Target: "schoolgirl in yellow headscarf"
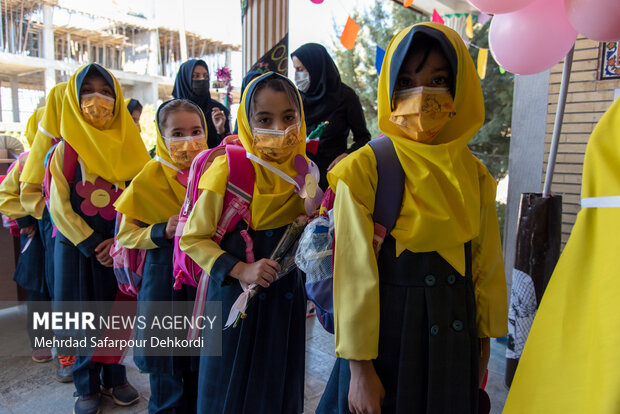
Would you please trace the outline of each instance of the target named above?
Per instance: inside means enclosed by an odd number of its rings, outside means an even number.
[[[70,205],[65,202],[69,197],[66,180],[62,172],[65,142],[70,145],[79,157],[79,165],[83,180],[94,185],[98,177],[122,190],[126,182],[134,178],[150,158],[131,117],[125,106],[120,84],[107,70],[96,64],[90,64],[82,67],[71,77],[68,83],[62,107],[60,131],[64,141],[60,143],[50,162],[52,166],[51,171],[53,178],[51,200],[51,213],[57,228],[77,246],[91,235],[94,231],[80,219],[71,220],[75,216]],[[102,78],[112,89],[113,97],[92,93],[89,87],[80,93],[84,81],[90,74]],[[105,206],[94,205],[99,209],[108,207],[111,195],[104,200],[100,200]],[[93,204],[100,203],[92,199]]]
[[[256,179],[255,187],[251,205],[252,219],[251,227],[257,230],[261,230],[278,227],[288,224],[303,211],[303,200],[296,194],[294,186],[269,170],[255,162],[254,167]],[[225,192],[228,172],[225,158],[219,158],[209,170],[209,174],[205,174],[199,184],[200,189],[212,191],[223,196]],[[245,97],[240,104],[238,117],[239,127],[239,138],[244,147],[248,152],[256,157],[266,158],[254,145],[252,129],[248,120],[250,109],[250,101]],[[267,162],[290,177],[294,177],[299,174],[295,167],[294,159],[297,154],[302,154],[305,158],[305,139],[298,139],[295,147],[291,149],[285,158],[276,160],[267,160]],[[302,111],[300,125],[297,133],[299,137],[305,137],[305,122]],[[248,89],[254,84],[251,93],[257,87],[259,79],[267,80],[267,73],[249,83]],[[270,72],[269,77],[278,76]]]
[[[9,217],[15,219],[19,219],[27,216],[31,224],[37,224],[21,204],[20,199],[20,191],[19,178],[23,171],[27,160],[28,152],[20,155],[13,168],[6,176],[2,183],[0,190],[0,212]],[[38,108],[28,119],[25,132],[25,136],[28,144],[32,147],[35,135],[37,131],[37,126],[44,112],[44,108]]]
[[[494,203],[496,183],[486,169],[472,154],[467,146],[484,122],[484,104],[480,85],[473,62],[460,36],[450,28],[437,23],[421,23],[400,31],[389,44],[379,79],[378,96],[378,127],[392,142],[404,174],[404,187],[400,213],[377,258],[373,249],[373,216],[378,178],[377,163],[373,149],[367,145],[344,159],[327,176],[335,194],[334,303],[336,354],[340,356],[317,412],[348,412],[349,408],[374,412],[383,404],[383,412],[470,412],[477,404],[477,337],[502,336],[507,330],[506,289],[500,240]],[[349,394],[348,360],[351,360],[351,384],[358,384]],[[360,393],[360,388],[367,380],[371,391]],[[480,368],[484,370],[487,361],[481,361]],[[461,332],[461,336],[451,337],[453,332]],[[481,345],[488,346],[488,338]]]
[[[616,100],[599,121],[588,142],[584,164],[580,211],[570,236],[546,289],[523,352],[504,409],[504,413],[620,413],[620,375],[618,369],[620,365],[620,316],[618,296],[620,285],[617,256],[620,248],[620,150],[620,100]]]
[[[116,300],[118,289],[109,251],[113,241],[116,213],[113,204],[127,184],[145,165],[149,157],[130,114],[126,109],[120,84],[112,74],[98,64],[89,64],[78,69],[69,80],[62,108],[60,130],[62,138],[49,162],[52,179],[50,190],[50,213],[58,230],[55,240],[55,299],[63,301],[111,301]],[[72,372],[78,398],[75,403],[75,412],[98,411],[101,384],[119,405],[130,405],[139,400],[139,393],[127,383],[125,366],[92,361],[89,356],[77,356]],[[71,157],[71,150],[77,154],[75,173],[72,182],[65,175],[65,157]]]
[[[44,115],[45,107],[42,107],[35,110],[34,112],[29,118],[26,125],[25,134],[26,139],[31,149],[38,129],[38,125]]]
[[[156,116],[158,120],[157,125],[156,158],[149,161],[135,178],[116,203],[116,207],[119,212],[149,225],[165,222],[171,217],[177,215],[185,198],[186,187],[189,170],[189,164],[176,162],[170,157],[170,152],[162,134],[161,123],[162,113],[170,111],[166,107],[171,105],[176,107],[182,104],[180,108],[174,108],[173,111],[188,111],[188,107],[199,111],[199,118],[203,124],[202,136],[206,134],[204,127],[204,116],[198,106],[189,101],[177,99],[163,103],[159,108]],[[118,236],[122,244],[133,249],[129,240],[124,241],[122,231]],[[194,156],[207,147],[204,145],[193,150],[192,155]]]
[[[37,130],[36,130],[29,154],[29,162],[27,162],[20,177],[20,181],[22,185],[20,197],[21,202],[24,208],[29,214],[38,219],[42,218],[45,207],[43,198],[41,185],[43,181],[44,173],[44,160],[51,146],[61,139],[60,132],[60,116],[67,83],[62,81],[53,87],[47,97],[43,113],[37,125]]]
[[[118,183],[130,180],[134,177],[150,159],[133,120],[126,108],[119,83],[109,72],[96,64],[90,64],[79,69],[68,82],[66,94],[63,103],[61,129],[61,135],[75,150],[83,160],[86,171],[102,178],[111,183]],[[116,98],[112,107],[113,115],[105,119],[100,118],[103,123],[100,129],[86,121],[78,95],[79,87],[90,70],[97,70],[109,81],[113,81]]]
[[[51,147],[61,139],[60,128],[60,119],[67,82],[61,82],[54,86],[48,94],[42,117],[36,125],[36,130],[26,164],[20,177],[21,187],[19,199],[24,210],[31,216],[38,219],[38,229],[44,249],[45,267],[45,280],[51,299],[55,300],[54,255],[54,230],[48,209],[45,204],[42,185],[45,171],[44,161]],[[58,381],[67,382],[72,380],[72,373],[73,356],[57,355],[59,364],[55,377]],[[32,125],[29,121],[29,131]]]
[[[201,109],[189,100],[175,99],[161,104],[156,114],[157,128],[156,155],[153,160],[149,161],[117,201],[116,210],[124,215],[116,239],[127,248],[146,249],[143,277],[138,295],[138,316],[150,317],[149,301],[169,302],[169,310],[173,312],[172,301],[194,301],[196,289],[188,286],[173,291],[174,278],[173,267],[174,237],[179,214],[185,196],[190,164],[194,157],[207,147],[206,123]],[[134,349],[134,361],[141,371],[148,372],[151,386],[149,409],[156,412],[166,409],[180,409],[196,405],[196,391],[190,392],[191,384],[197,385],[198,358],[164,356],[152,357],[143,355],[140,349]],[[150,341],[152,336],[149,329],[136,331],[136,339]]]
[[[234,231],[224,237],[220,245],[212,240],[221,214],[228,177],[228,165],[226,156],[217,157],[198,183],[202,192],[189,217],[180,241],[181,248],[209,274],[207,301],[222,301],[222,314],[228,315],[233,304],[243,291],[239,281],[249,285],[255,283],[264,288],[248,306],[247,315],[237,326],[223,331],[222,357],[200,357],[198,412],[301,413],[303,403],[305,294],[302,278],[294,271],[276,280],[280,265],[269,258],[286,229],[304,209],[304,201],[297,193],[293,178],[299,174],[295,163],[308,165],[305,156],[305,125],[299,93],[290,80],[274,73],[267,73],[253,80],[244,92],[238,114],[239,138],[249,158],[255,174],[250,227],[242,220]],[[250,264],[246,250],[249,238],[256,262]]]
[[[143,110],[143,106],[138,100],[131,98],[125,98],[125,104],[139,132],[141,132],[140,119]]]
[[[50,292],[46,283],[44,262],[45,254],[37,220],[26,212],[20,202],[20,192],[19,177],[23,170],[29,152],[23,152],[19,157],[0,185],[0,213],[15,220],[19,228],[20,252],[13,278],[17,285],[26,290],[26,298],[27,302],[50,301]],[[43,330],[37,331],[28,329],[32,351],[32,359],[36,362],[46,362],[52,359],[51,350],[37,345],[37,337],[50,337]],[[38,108],[29,118],[26,126],[25,137],[31,147],[37,130],[37,125],[41,118],[45,108]]]

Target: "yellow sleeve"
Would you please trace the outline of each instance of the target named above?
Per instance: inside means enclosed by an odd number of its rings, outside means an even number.
[[[239,259],[221,249],[219,245],[213,240],[221,214],[223,205],[223,196],[210,190],[203,190],[187,220],[179,244],[181,249],[185,252],[218,283],[223,284],[230,282],[229,273]]]
[[[43,195],[41,184],[23,182],[21,183],[20,200],[25,211],[32,216],[38,219],[41,219],[45,208],[45,201]]]
[[[506,282],[501,244],[495,204],[491,202],[481,207],[481,226],[479,236],[472,240],[472,268],[474,289],[476,301],[478,334],[480,338],[493,337],[501,337],[507,333],[508,310]]]
[[[129,249],[154,249],[160,247],[151,239],[151,233],[155,225],[152,225],[145,227],[139,225],[138,221],[126,215],[123,215],[117,236],[116,236],[119,243],[123,246]]]
[[[371,211],[362,203],[354,197],[350,189],[344,181],[339,181],[334,204],[335,236],[333,288],[334,302],[336,353],[338,357],[356,360],[366,360],[375,359],[378,354],[379,332],[379,278],[377,262],[372,244],[374,233],[374,225]]]
[[[84,219],[73,210],[70,199],[70,190],[69,185],[63,173],[64,142],[60,142],[50,161],[50,169],[52,180],[50,187],[50,213],[54,223],[59,231],[76,246],[79,248],[81,243],[94,236],[94,231],[84,220]],[[92,246],[97,240],[89,240],[88,247],[93,247],[82,251],[89,256],[96,245]],[[98,236],[98,240],[103,241],[102,236]]]
[[[29,215],[25,210],[21,204],[20,199],[19,174],[19,160],[14,168],[9,172],[4,180],[0,185],[0,213],[14,219],[22,218]]]

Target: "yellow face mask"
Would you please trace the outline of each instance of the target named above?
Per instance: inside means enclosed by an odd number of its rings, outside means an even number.
[[[445,88],[422,87],[415,88],[395,92],[394,101],[394,109],[391,114],[390,120],[404,131],[413,140],[424,143],[430,143],[444,126],[455,114],[455,109],[454,102],[449,90]]]
[[[198,136],[174,137],[164,138],[169,151],[170,156],[173,161],[185,168],[189,168],[195,156],[207,148],[205,137],[202,135]]]
[[[99,129],[101,129],[113,116],[115,102],[114,98],[103,95],[99,93],[93,93],[81,96],[81,111],[86,122]]]
[[[301,141],[300,132],[300,124],[290,125],[285,131],[280,130],[253,128],[253,147],[262,154],[263,154],[268,161],[280,162],[287,158],[295,149]]]

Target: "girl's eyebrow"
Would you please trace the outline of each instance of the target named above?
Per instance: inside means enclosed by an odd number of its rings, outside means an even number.
[[[197,125],[189,128],[179,127],[172,128],[171,132],[177,131],[181,131],[185,129],[202,129],[202,125]]]
[[[267,111],[260,111],[262,112],[257,112],[255,115],[255,117],[259,116],[272,115],[272,113]]]
[[[434,68],[433,71],[434,73],[444,71],[449,71],[450,69],[450,67],[448,66],[442,66],[440,67]]]
[[[293,108],[288,108],[290,109],[286,109],[283,113],[295,112],[297,111]]]

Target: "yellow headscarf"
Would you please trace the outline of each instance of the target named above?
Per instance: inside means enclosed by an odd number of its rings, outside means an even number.
[[[617,255],[620,248],[620,208],[617,201],[615,207],[581,208],[570,236],[544,294],[516,372],[503,413],[620,413],[620,318],[618,294],[620,287]],[[616,100],[596,126],[589,140],[585,156],[581,199],[595,197],[620,197],[620,100]]]
[[[452,29],[437,23],[421,23],[402,30],[392,39],[387,49],[378,85],[378,120],[380,130],[392,140],[397,154],[405,173],[405,186],[400,214],[391,233],[397,242],[398,254],[405,248],[413,252],[437,251],[463,275],[465,270],[463,244],[478,236],[480,225],[480,206],[494,200],[496,184],[486,168],[472,155],[467,145],[484,123],[484,103],[480,84],[474,64],[467,49],[459,35]],[[409,139],[398,126],[390,121],[394,85],[404,59],[418,32],[438,40],[454,73],[453,89],[456,114],[442,129],[431,145]],[[350,163],[346,158],[328,174],[331,186],[336,187],[339,180],[344,180],[353,191],[369,182],[369,178],[350,173]],[[374,205],[374,192],[372,201],[366,200],[368,205]],[[367,172],[376,176],[377,171]]]
[[[132,181],[129,187],[125,189],[115,204],[116,209],[121,213],[150,225],[165,222],[172,216],[179,214],[186,192],[186,187],[178,181],[178,171],[153,158],[145,166],[142,170]],[[178,99],[174,99],[161,104],[156,115],[157,123],[156,156],[187,174],[190,170],[184,170],[184,167],[174,162],[171,158],[159,127],[159,114],[163,107]],[[207,138],[206,122],[201,108],[187,100],[200,112],[203,127],[205,131],[205,142]]]
[[[70,78],[63,103],[61,119],[61,133],[67,143],[71,145],[84,162],[85,169],[90,173],[100,177],[111,183],[118,183],[133,179],[150,158],[133,120],[125,105],[120,85],[114,76],[105,69],[94,63],[79,68]],[[82,115],[79,96],[79,90],[84,79],[90,71],[95,71],[106,79],[113,87],[115,95],[114,117],[101,130],[94,127],[85,121]]]
[[[62,82],[54,86],[50,91],[46,100],[46,105],[32,144],[26,164],[20,177],[21,182],[36,184],[41,184],[45,173],[44,166],[45,157],[51,147],[51,143],[52,137],[60,139],[60,117],[62,109],[62,104],[66,90],[67,82]]]
[[[32,147],[36,134],[38,130],[38,125],[42,118],[45,110],[44,106],[35,110],[28,120],[26,125],[25,136],[29,145]]]
[[[255,173],[255,183],[253,197],[250,207],[252,220],[251,227],[256,230],[263,230],[275,228],[290,224],[297,216],[305,211],[303,200],[296,194],[294,186],[259,164],[252,162]],[[257,85],[270,78],[280,78],[289,83],[296,93],[300,109],[300,133],[302,137],[306,137],[305,122],[301,98],[295,86],[286,78],[273,72],[269,72],[255,79],[249,84],[244,93],[239,107],[237,119],[239,127],[239,138],[246,151],[262,159],[262,154],[253,148],[253,137],[248,117],[251,100]],[[199,188],[215,192],[223,196],[225,193],[228,176],[228,166],[223,156],[211,165],[200,181]],[[293,178],[299,175],[294,164],[294,159],[297,154],[302,154],[305,158],[305,139],[302,139],[290,156],[280,163],[266,161],[286,174]]]

